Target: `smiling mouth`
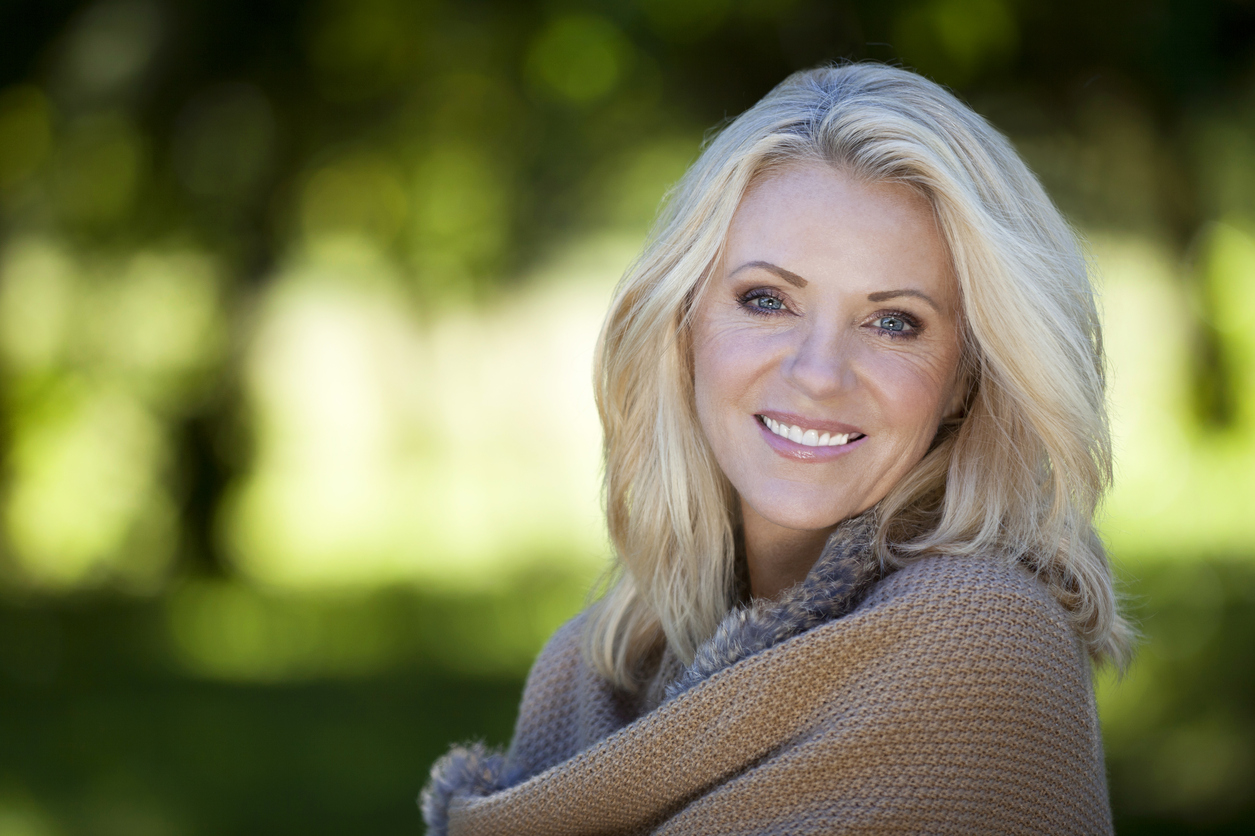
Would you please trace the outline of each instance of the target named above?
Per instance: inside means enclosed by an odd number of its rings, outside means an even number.
[[[822,432],[814,429],[808,429],[795,425],[788,425],[759,414],[757,418],[774,434],[798,444],[811,447],[833,447],[842,446],[850,442],[864,437],[864,434],[855,432],[850,434]]]

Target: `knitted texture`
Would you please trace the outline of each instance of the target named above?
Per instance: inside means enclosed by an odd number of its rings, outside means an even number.
[[[859,594],[861,570],[834,585],[837,618],[786,605],[808,599],[807,583],[783,596],[779,641],[748,641],[764,634],[758,627],[715,648],[678,673],[674,696],[656,708],[612,689],[583,663],[579,649],[582,615],[561,629],[547,645],[529,676],[511,749],[486,781],[466,780],[478,767],[452,769],[463,777],[426,791],[434,809],[424,809],[432,834],[538,834],[1111,833],[1101,742],[1086,657],[1061,608],[1040,582],[1022,568],[986,558],[929,557],[907,566]],[[770,605],[737,618],[770,620]],[[813,614],[816,626],[793,630]],[[688,683],[697,666],[710,670]]]

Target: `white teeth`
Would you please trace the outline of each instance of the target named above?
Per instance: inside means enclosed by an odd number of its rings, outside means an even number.
[[[804,430],[800,427],[787,425],[762,415],[765,425],[775,434],[806,446],[841,446],[847,444],[850,438],[850,434],[830,434],[826,432],[822,434],[815,430]]]

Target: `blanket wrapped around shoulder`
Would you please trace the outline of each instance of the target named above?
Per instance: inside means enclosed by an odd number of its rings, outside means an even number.
[[[1013,833],[1102,834],[1112,832],[1102,749],[1088,660],[1061,607],[1039,581],[1019,566],[991,559],[927,557],[883,578],[869,557],[870,520],[854,519],[837,528],[808,578],[776,600],[734,610],[687,667],[664,652],[651,686],[636,696],[617,691],[583,662],[579,648],[583,617],[576,617],[551,638],[529,675],[512,744],[504,755],[476,745],[455,748],[435,765],[420,801],[430,834],[680,834]]]

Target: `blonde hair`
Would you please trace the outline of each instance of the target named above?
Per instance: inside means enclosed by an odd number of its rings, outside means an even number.
[[[849,64],[795,73],[714,137],[674,190],[646,246],[617,288],[598,345],[594,391],[604,431],[606,514],[618,571],[591,610],[583,648],[591,666],[622,688],[639,688],[645,660],[665,642],[687,663],[732,606],[738,503],[705,438],[696,415],[688,324],[703,283],[719,260],[732,216],[751,183],[786,165],[823,162],[867,181],[906,184],[929,198],[950,251],[964,309],[964,367],[970,387],[963,416],[942,428],[931,450],[880,503],[877,553],[890,568],[928,554],[987,555],[1025,564],[1044,578],[1094,659],[1124,664],[1131,632],[1119,613],[1104,549],[1092,521],[1111,474],[1100,325],[1085,261],[1074,234],[1005,137],[944,89],[914,73],[879,64]]]

